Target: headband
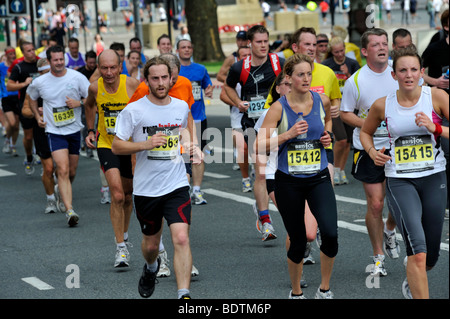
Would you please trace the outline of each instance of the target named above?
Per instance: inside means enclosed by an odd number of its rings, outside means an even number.
[[[50,69],[50,65],[47,64],[47,65],[42,66],[38,68],[39,73],[40,72],[45,70]]]

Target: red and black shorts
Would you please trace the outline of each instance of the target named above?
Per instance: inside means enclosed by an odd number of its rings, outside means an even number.
[[[141,226],[141,230],[143,234],[148,236],[156,234],[161,229],[163,216],[165,218],[169,226],[174,223],[185,223],[190,225],[191,221],[191,203],[189,191],[189,186],[185,186],[177,189],[167,194],[157,197],[150,197],[134,195],[134,204],[137,218]]]

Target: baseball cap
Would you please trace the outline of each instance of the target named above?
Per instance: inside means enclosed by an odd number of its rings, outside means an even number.
[[[247,40],[247,32],[245,31],[239,31],[236,36],[237,39],[242,39]]]

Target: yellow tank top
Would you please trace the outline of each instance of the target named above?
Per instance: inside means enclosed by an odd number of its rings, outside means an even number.
[[[120,78],[120,83],[117,91],[112,94],[107,92],[105,89],[102,77],[98,79],[98,83],[97,104],[99,117],[98,120],[98,126],[97,130],[99,135],[98,134],[97,148],[111,148],[112,142],[114,138],[114,130],[117,117],[119,115],[120,111],[124,109],[130,99],[127,92],[126,83],[127,76],[121,73]]]

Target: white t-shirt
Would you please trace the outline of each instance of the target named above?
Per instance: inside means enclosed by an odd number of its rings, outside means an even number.
[[[45,132],[60,135],[68,135],[81,130],[84,126],[81,121],[82,109],[80,106],[70,110],[66,105],[66,96],[78,101],[88,96],[88,90],[90,83],[86,77],[81,73],[71,69],[66,69],[66,74],[61,77],[56,77],[49,72],[33,80],[27,89],[27,93],[33,100],[37,100],[39,97],[43,99],[43,117],[46,124]]]
[[[438,172],[445,171],[446,160],[443,152],[439,144],[437,144],[434,135],[428,131],[425,127],[418,127],[415,122],[417,112],[423,112],[432,120],[434,109],[433,109],[431,89],[427,86],[423,86],[420,98],[414,106],[410,107],[403,107],[398,102],[397,93],[395,92],[387,96],[385,107],[385,117],[389,124],[388,128],[391,146],[390,155],[392,159],[385,164],[385,173],[387,177],[406,178],[418,178],[431,175]]]
[[[377,99],[388,95],[394,92],[398,89],[398,83],[393,78],[391,74],[392,69],[389,65],[384,72],[380,73],[373,72],[366,64],[348,79],[345,83],[341,104],[341,111],[348,112],[352,112],[357,111],[357,116],[363,119],[367,118],[368,113],[372,105]],[[389,142],[385,121],[378,128],[374,136],[374,144],[376,149],[380,149],[383,147],[389,148]],[[360,140],[360,128],[356,127],[353,132],[353,145],[355,149],[363,150]]]
[[[392,8],[392,4],[395,2],[392,0],[384,0],[383,2],[383,6],[385,10],[389,10],[389,12]]]
[[[133,181],[133,194],[138,196],[157,197],[165,195],[179,188],[189,185],[186,175],[186,170],[183,158],[180,152],[180,136],[176,139],[180,129],[186,128],[188,116],[190,111],[187,103],[181,100],[171,97],[171,103],[162,106],[151,103],[146,96],[137,101],[129,104],[123,109],[117,118],[115,129],[116,137],[126,141],[130,139],[134,142],[143,142],[158,131],[162,131],[172,139],[166,144],[166,148],[159,148],[148,151],[141,151],[136,154],[136,163]]]

